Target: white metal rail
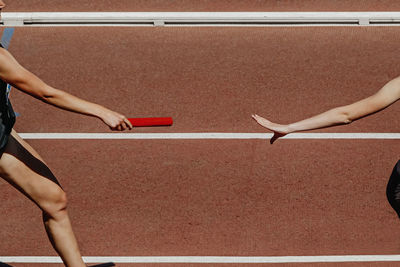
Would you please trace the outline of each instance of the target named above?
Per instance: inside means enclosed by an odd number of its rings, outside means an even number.
[[[338,25],[359,26],[394,25],[400,26],[400,12],[21,12],[17,13],[13,12],[3,12],[1,18],[0,23],[5,26],[13,27],[18,26],[130,26],[278,26],[285,25],[290,26],[303,25],[326,26]]]

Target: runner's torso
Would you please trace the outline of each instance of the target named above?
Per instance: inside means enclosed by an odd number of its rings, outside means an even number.
[[[8,138],[9,135],[15,122],[15,114],[12,108],[12,106],[9,99],[9,94],[11,89],[12,88],[6,84],[8,83],[6,83],[0,79],[0,149],[3,149],[6,144],[7,144]],[[0,43],[0,47],[2,47],[1,45]]]

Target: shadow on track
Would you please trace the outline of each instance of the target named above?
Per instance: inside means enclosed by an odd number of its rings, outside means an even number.
[[[88,267],[108,267],[115,266],[115,264],[111,262],[107,263],[106,263],[95,265],[91,265]],[[0,266],[1,267],[1,264]]]
[[[12,266],[2,262],[0,262],[0,267],[14,267]]]
[[[33,155],[26,149],[10,134],[7,146],[5,148],[4,153],[8,153],[18,159],[26,165],[32,170],[36,173],[52,181],[61,187],[60,183],[58,181],[49,168],[40,160]]]

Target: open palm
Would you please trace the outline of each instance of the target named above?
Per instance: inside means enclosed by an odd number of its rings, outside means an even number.
[[[257,115],[258,114],[253,114],[252,117],[257,123],[271,131],[275,133],[274,134],[270,141],[271,144],[275,142],[278,138],[282,137],[289,133],[287,125],[283,125],[275,123],[272,122],[262,117]]]

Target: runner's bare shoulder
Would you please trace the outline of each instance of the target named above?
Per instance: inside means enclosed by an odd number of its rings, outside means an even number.
[[[23,76],[24,69],[17,61],[6,49],[2,48],[0,48],[0,79],[8,83],[13,83],[19,79]]]

